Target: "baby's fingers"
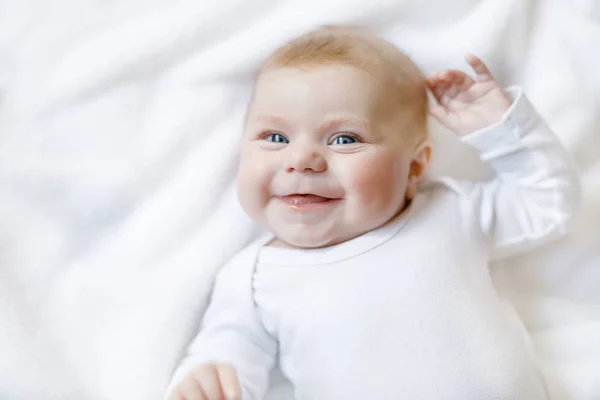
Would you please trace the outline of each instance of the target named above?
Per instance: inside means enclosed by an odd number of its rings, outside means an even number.
[[[193,371],[194,380],[199,384],[202,392],[202,400],[226,400],[221,387],[216,367],[213,365],[206,365],[200,367]]]
[[[482,81],[488,81],[493,80],[493,77],[487,66],[483,62],[482,60],[473,54],[467,53],[464,58],[474,71],[476,74],[476,80],[481,82]]]
[[[235,369],[229,365],[219,365],[217,368],[218,375],[221,387],[227,400],[241,400],[241,393],[240,386]]]
[[[207,400],[201,387],[201,383],[193,379],[186,379],[178,386],[177,394],[173,395],[172,399],[183,400]]]
[[[473,84],[473,80],[467,75],[461,71],[455,70],[443,70],[445,71],[438,72],[431,75],[426,79],[426,83],[436,99],[438,103],[445,105],[460,93],[467,90]]]

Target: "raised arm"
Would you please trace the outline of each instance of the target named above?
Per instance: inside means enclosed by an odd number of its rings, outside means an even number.
[[[264,330],[255,311],[251,289],[254,258],[247,249],[231,261],[221,272],[216,280],[210,304],[205,314],[200,332],[189,347],[187,355],[177,369],[167,390],[167,400],[262,400],[267,391],[269,374],[275,362],[277,347],[276,341]]]
[[[489,162],[496,172],[495,179],[485,182],[465,182],[447,181],[463,198],[471,206],[482,233],[489,244],[492,258],[507,256],[533,247],[564,233],[568,223],[575,214],[580,204],[580,182],[569,154],[536,111],[520,89],[510,89],[505,92],[495,81],[485,65],[476,57],[468,55],[466,60],[476,72],[475,80],[460,71],[443,71],[428,78],[427,82],[439,104],[430,112],[443,124],[461,136],[463,141],[479,150],[482,160]]]

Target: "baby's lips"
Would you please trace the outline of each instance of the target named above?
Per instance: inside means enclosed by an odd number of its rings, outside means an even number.
[[[282,196],[281,199],[289,204],[293,204],[297,205],[302,204],[312,204],[326,202],[332,199],[325,197],[312,194],[292,194],[290,195]]]

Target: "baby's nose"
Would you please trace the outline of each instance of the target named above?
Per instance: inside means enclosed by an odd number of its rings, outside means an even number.
[[[311,148],[306,148],[302,149],[295,149],[291,151],[286,162],[286,172],[322,172],[326,170],[327,164],[325,158],[319,153],[317,149]]]

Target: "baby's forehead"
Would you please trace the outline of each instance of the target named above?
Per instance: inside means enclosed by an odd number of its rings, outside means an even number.
[[[273,67],[262,71],[257,80],[249,109],[256,105],[260,108],[276,105],[281,101],[298,104],[304,101],[314,101],[318,102],[330,100],[341,106],[349,102],[355,105],[359,103],[366,108],[373,108],[376,115],[395,113],[400,110],[410,108],[419,102],[419,95],[415,96],[416,91],[418,95],[425,87],[422,83],[407,82],[401,77],[391,77],[377,71],[371,71],[336,61],[325,64],[289,67],[291,66]],[[312,93],[308,100],[303,94],[308,91]]]
[[[314,65],[308,66],[271,68],[262,72],[257,81],[252,99],[251,106],[263,110],[270,107],[276,109],[286,109],[295,108],[304,109],[307,104],[312,104],[314,109],[322,112],[333,107],[343,113],[346,108],[364,110],[377,107],[377,103],[389,101],[385,83],[378,76],[372,75],[357,67],[339,63],[331,63],[324,65]]]
[[[296,87],[299,90],[323,91],[333,87],[340,87],[345,89],[343,92],[357,90],[381,90],[385,84],[385,80],[383,76],[355,66],[339,62],[330,62],[325,64],[272,67],[266,70],[261,71],[255,82],[255,92],[266,92],[281,88],[284,85]],[[288,87],[284,87],[284,92]]]

